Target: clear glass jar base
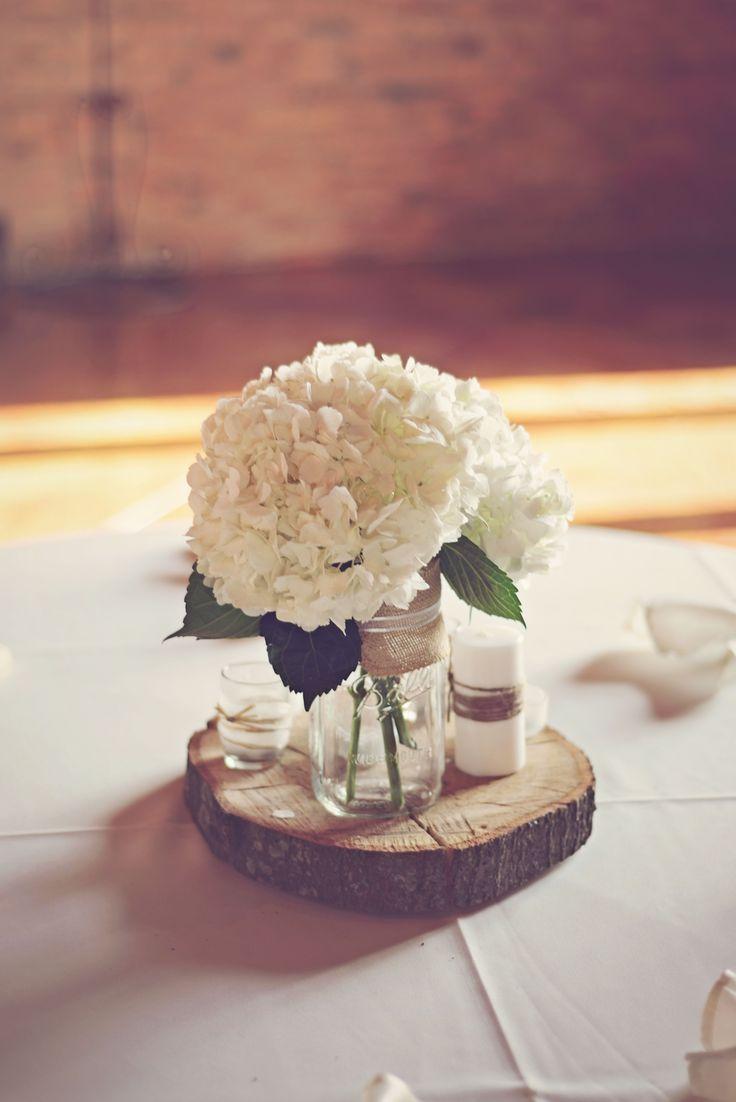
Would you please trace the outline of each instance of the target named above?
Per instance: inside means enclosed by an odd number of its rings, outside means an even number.
[[[318,697],[310,713],[310,747],[313,791],[318,800],[332,814],[346,818],[381,819],[423,812],[440,796],[445,762],[445,714],[446,667],[442,660],[429,665],[403,674],[372,675],[360,667],[347,682],[331,693]]]
[[[373,792],[366,786],[362,786],[353,799],[347,802],[345,784],[340,782],[329,784],[321,783],[313,786],[318,800],[330,813],[345,818],[370,819],[386,819],[425,811],[435,803],[438,797],[437,793],[426,785],[413,785],[404,789],[402,803],[397,807],[388,800],[385,785],[377,785]]]
[[[242,758],[234,755],[225,753],[224,758],[225,765],[229,768],[234,770],[249,771],[263,771],[277,764],[281,756],[280,752],[265,758],[255,760]]]

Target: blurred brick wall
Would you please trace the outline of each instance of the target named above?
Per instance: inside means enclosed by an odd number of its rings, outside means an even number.
[[[179,0],[112,0],[116,188],[125,265],[217,268],[355,256],[414,258],[478,254],[690,247],[718,249],[736,242],[736,4],[729,0]],[[89,110],[91,15],[96,10],[102,27],[106,0],[4,0],[0,41],[2,191],[0,201],[7,269],[23,278],[85,266],[88,251],[91,175]]]

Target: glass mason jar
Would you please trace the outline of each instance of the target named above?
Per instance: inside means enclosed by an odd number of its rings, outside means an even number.
[[[445,765],[445,745],[447,666],[443,659],[422,668],[398,675],[371,676],[360,667],[342,687],[317,699],[310,712],[310,743],[313,789],[318,799],[333,815],[383,818],[428,808],[439,797]]]

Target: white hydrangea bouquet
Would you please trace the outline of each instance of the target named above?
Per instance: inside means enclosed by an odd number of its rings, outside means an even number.
[[[473,379],[462,380],[410,359],[375,354],[373,347],[318,344],[305,361],[265,370],[236,397],[222,399],[202,427],[203,450],[188,473],[193,521],[188,538],[196,559],[187,590],[184,625],[174,635],[213,639],[263,635],[272,667],[291,691],[302,693],[306,710],[318,696],[334,690],[361,665],[361,627],[382,608],[407,609],[428,584],[422,572],[438,559],[442,576],[463,601],[476,609],[524,622],[514,580],[545,569],[559,557],[571,514],[571,497],[564,478],[532,450],[524,428],[510,426],[497,397]],[[393,711],[395,730],[402,739],[401,706],[389,677],[383,686],[385,710]]]

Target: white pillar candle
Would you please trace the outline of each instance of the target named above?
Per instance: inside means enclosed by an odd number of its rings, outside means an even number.
[[[523,630],[510,623],[496,622],[482,628],[464,627],[457,630],[452,637],[452,665],[455,719],[455,763],[460,770],[474,776],[501,776],[513,773],[522,768],[526,759],[524,708],[518,705],[517,713],[501,718],[472,718],[457,711],[493,709],[496,703],[504,710],[505,700],[513,704],[514,690],[522,691],[524,680],[523,651]],[[509,690],[508,698],[491,690]]]

